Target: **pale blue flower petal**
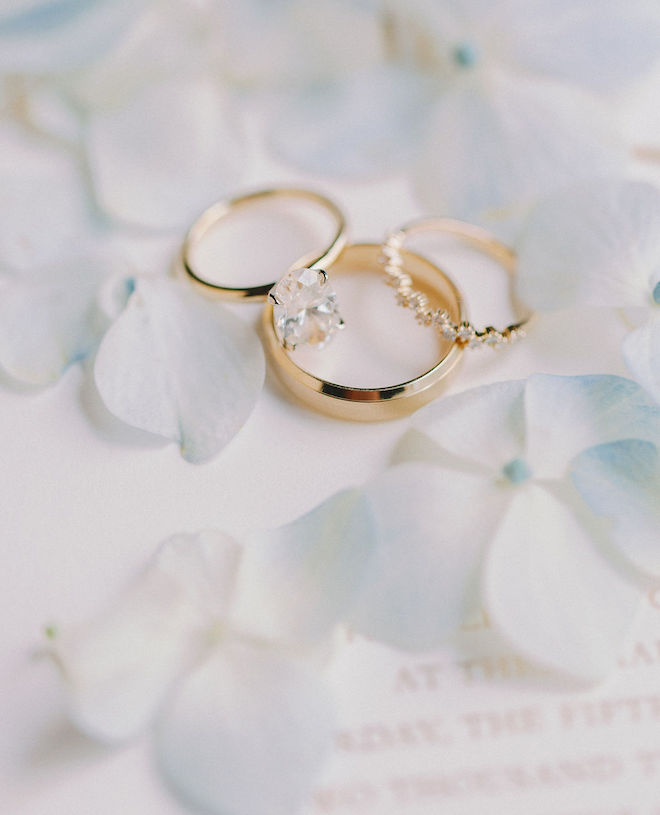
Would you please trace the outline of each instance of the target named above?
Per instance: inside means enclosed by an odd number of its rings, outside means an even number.
[[[229,640],[219,647],[187,677],[162,714],[156,726],[155,743],[160,768],[168,782],[186,805],[213,815],[291,815],[298,810],[310,792],[314,780],[331,745],[333,708],[329,694],[319,675],[308,666],[287,658],[268,648],[258,649]]]
[[[518,12],[507,27],[509,57],[521,70],[536,72],[601,91],[617,90],[629,84],[659,60],[658,43],[660,39],[660,10],[657,5],[646,0],[632,0],[623,4],[606,0],[534,0],[520,4]]]
[[[437,647],[458,629],[471,613],[480,607],[478,579],[485,549],[505,509],[509,489],[477,475],[448,471],[429,464],[409,463],[394,467],[370,483],[366,488],[378,525],[378,545],[370,565],[362,594],[349,619],[357,631],[366,636],[404,650],[418,651]]]
[[[523,397],[525,382],[521,380],[478,387],[456,395],[437,400],[418,411],[412,419],[412,428],[434,443],[429,451],[427,443],[427,455],[449,464],[476,466],[486,472],[498,470],[508,462],[522,455],[524,451],[525,435],[525,422]],[[408,457],[407,448],[413,452],[416,445],[414,436],[409,436],[400,449],[403,456]],[[447,454],[457,461],[447,460]]]
[[[93,186],[100,206],[111,217],[140,226],[161,230],[182,227],[192,220],[206,207],[235,187],[246,169],[246,145],[237,123],[237,114],[226,97],[211,79],[170,79],[145,86],[118,107],[92,112],[87,131],[86,146]]]
[[[536,478],[563,478],[574,457],[587,448],[600,444],[630,438],[637,438],[654,442],[660,441],[660,409],[636,382],[616,376],[598,375],[567,377],[538,374],[529,378],[525,392],[526,440],[526,460]]]
[[[528,484],[515,493],[506,516],[496,532],[486,560],[483,579],[483,593],[486,609],[495,628],[526,658],[540,665],[585,682],[599,681],[614,669],[635,616],[642,594],[641,589],[624,579],[594,545],[593,532],[571,507],[540,486]]]
[[[332,497],[301,518],[281,528],[251,534],[246,541],[244,557],[239,573],[232,619],[237,627],[268,638],[293,644],[313,645],[329,635],[336,624],[343,622],[362,588],[378,543],[374,521],[365,497],[357,490],[347,490]]]
[[[622,346],[622,353],[627,366],[635,380],[641,384],[655,400],[660,405],[660,314],[653,314],[648,321],[630,333],[624,340]]]
[[[611,523],[609,538],[616,550],[641,571],[655,578],[660,577],[660,456],[656,446],[648,442],[629,440],[598,446],[586,451],[576,458],[571,469],[572,479],[591,510]]]
[[[179,535],[166,541],[145,569],[119,601],[89,623],[57,633],[53,644],[55,658],[61,668],[69,715],[76,726],[91,737],[110,742],[126,740],[138,734],[153,718],[176,680],[207,647],[206,632],[215,615],[221,615],[231,599],[232,584],[240,551],[235,542],[221,533],[206,532],[195,536]]]
[[[23,2],[13,3],[14,9],[0,11],[0,73],[50,73],[69,70],[94,60],[116,42],[145,4],[144,0],[28,0]]]
[[[392,170],[393,165],[403,168],[416,152],[427,117],[429,90],[421,78],[414,74],[382,67],[356,74],[345,80],[331,80],[319,82],[299,91],[283,104],[272,126],[270,141],[275,153],[291,164],[304,170],[333,176],[366,177]]]
[[[201,462],[215,455],[234,437],[252,412],[263,383],[265,372],[263,349],[253,328],[217,303],[204,299],[181,281],[158,278],[139,278],[126,308],[104,337],[95,362],[94,373],[99,392],[109,411],[128,424],[175,441],[181,445],[182,456],[192,462]]]
[[[438,97],[435,113],[415,170],[415,184],[421,203],[431,211],[481,223],[508,238],[516,234],[529,209],[540,197],[576,179],[619,172],[627,160],[627,149],[615,134],[614,124],[604,107],[594,99],[576,90],[529,78],[492,71],[469,82],[458,84]]]
[[[519,298],[536,310],[546,310],[576,306],[611,307],[652,306],[652,288],[660,275],[660,190],[647,183],[616,178],[592,180],[569,186],[535,205],[523,229],[517,246],[518,262],[516,288]]]
[[[85,358],[93,352],[102,336],[107,324],[97,305],[97,294],[103,279],[117,268],[116,260],[110,256],[92,251],[82,251],[55,258],[47,265],[0,278],[0,367],[20,383],[43,386],[56,382],[70,365]]]

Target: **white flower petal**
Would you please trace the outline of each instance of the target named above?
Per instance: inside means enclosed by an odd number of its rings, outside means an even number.
[[[571,474],[574,483],[593,512],[610,520],[612,524],[610,539],[618,551],[640,570],[656,578],[660,576],[660,458],[657,447],[648,442],[629,440],[598,446],[584,452],[573,463]]]
[[[0,278],[0,366],[17,381],[28,384],[44,386],[56,382],[70,365],[85,358],[94,350],[106,327],[106,321],[97,306],[96,298],[102,279],[114,271],[116,261],[111,257],[93,252],[81,254],[68,254],[52,260],[48,265]]]
[[[116,604],[89,624],[56,635],[54,646],[56,658],[61,668],[68,698],[69,715],[76,726],[92,737],[105,741],[121,741],[136,735],[149,723],[162,703],[173,683],[204,648],[210,610],[223,602],[223,592],[229,593],[238,555],[235,543],[220,533],[207,532],[197,536],[177,536],[165,542],[143,573]]]
[[[298,810],[310,789],[331,742],[332,706],[320,677],[307,666],[266,649],[260,650],[236,643],[224,643],[187,678],[156,724],[156,746],[159,764],[168,781],[186,804],[214,815],[290,815]]]
[[[236,599],[232,617],[235,625],[252,633],[290,643],[314,644],[328,635],[336,624],[344,621],[364,581],[377,543],[374,522],[366,499],[359,490],[348,490],[335,495],[301,518],[281,528],[252,534],[247,540],[237,584]]]
[[[401,649],[416,651],[434,648],[455,632],[469,614],[479,607],[478,581],[484,550],[504,509],[510,490],[483,477],[444,470],[429,464],[409,463],[394,467],[368,485],[367,490],[378,524],[378,542],[358,604],[349,618],[359,633]]]
[[[660,36],[660,12],[656,4],[641,0],[621,4],[607,0],[553,0],[552,4],[544,0],[523,3],[507,31],[510,57],[524,70],[539,72],[598,90],[613,90],[628,84],[657,61]]]
[[[527,437],[525,458],[536,478],[560,478],[564,476],[573,458],[585,449],[596,445],[628,438],[637,438],[654,442],[660,441],[660,409],[636,383],[621,377],[605,375],[566,377],[538,374],[529,378],[525,392],[525,408]]]
[[[522,655],[539,664],[583,681],[596,681],[605,677],[614,667],[641,598],[641,591],[625,580],[597,549],[591,534],[568,507],[543,488],[531,484],[520,488],[494,539],[486,560],[483,583],[485,605],[493,624]]]
[[[71,69],[93,60],[110,47],[121,35],[144,4],[144,0],[52,0],[48,2],[28,1],[13,5],[12,9],[0,12],[0,73],[49,73]]]
[[[184,79],[158,83],[144,87],[119,108],[92,113],[86,143],[92,179],[100,206],[110,215],[120,220],[155,229],[175,228],[190,221],[205,207],[234,187],[245,169],[245,146],[235,125],[236,115],[221,92],[210,80]]]
[[[204,299],[182,283],[176,280],[139,278],[126,308],[105,336],[99,348],[94,370],[97,387],[108,409],[128,424],[178,442],[186,460],[199,463],[211,457],[230,441],[250,415],[262,387],[265,370],[263,350],[253,329],[220,305]]]
[[[413,428],[433,441],[441,450],[434,452],[434,459],[446,452],[466,463],[472,463],[491,472],[523,454],[524,449],[525,425],[523,397],[525,382],[521,380],[493,384],[472,389],[456,395],[437,400],[417,412],[412,421]]]
[[[614,126],[598,102],[572,89],[530,79],[491,72],[477,81],[459,84],[439,97],[425,150],[421,152],[416,171],[416,187],[422,203],[430,210],[468,220],[475,220],[507,237],[513,236],[530,206],[541,196],[578,178],[613,173],[621,169],[627,158],[624,148],[613,135]]]
[[[0,133],[0,207],[2,211],[0,222],[0,271],[11,269],[30,269],[50,263],[54,257],[66,251],[74,251],[80,240],[80,236],[90,229],[83,179],[77,161],[69,152],[53,148],[42,140],[31,138],[19,129],[1,128]]]
[[[546,310],[579,305],[601,307],[653,306],[653,289],[660,275],[660,189],[642,182],[612,178],[593,180],[570,186],[541,201],[532,211],[522,231],[518,245],[517,295],[534,309]]]
[[[630,333],[624,340],[622,346],[622,351],[625,362],[632,375],[652,396],[660,405],[660,316],[654,316],[644,324]]]
[[[300,90],[280,109],[271,129],[270,141],[275,153],[295,166],[311,172],[354,177],[368,177],[392,168],[392,164],[403,165],[416,153],[427,115],[429,92],[421,78],[412,73],[381,67],[370,71],[358,73],[343,81],[333,80],[314,84]]]

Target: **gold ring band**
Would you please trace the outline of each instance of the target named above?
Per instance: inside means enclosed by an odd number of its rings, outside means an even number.
[[[324,380],[300,368],[282,346],[275,331],[272,306],[268,304],[263,311],[262,326],[266,349],[283,382],[302,402],[319,411],[341,419],[360,421],[382,421],[396,418],[410,413],[438,396],[446,384],[448,375],[455,370],[462,356],[462,346],[443,340],[440,359],[431,369],[414,378],[399,384],[381,387],[367,388],[350,387]],[[462,322],[465,317],[462,296],[451,279],[426,258],[406,250],[401,251],[406,270],[432,301],[438,302],[455,320]],[[378,269],[382,248],[380,244],[349,244],[329,266],[332,276],[362,268]]]
[[[500,330],[490,326],[481,331],[467,321],[456,322],[448,313],[431,309],[424,296],[412,289],[412,281],[405,271],[401,253],[407,239],[421,233],[440,232],[460,239],[492,258],[502,266],[512,279],[516,269],[516,257],[513,251],[485,230],[477,226],[450,218],[430,217],[414,221],[389,234],[382,247],[383,253],[381,259],[389,283],[396,289],[397,299],[400,304],[413,310],[418,321],[423,324],[435,326],[444,337],[462,345],[473,347],[484,345],[499,347],[525,336],[526,329],[533,315],[527,312],[522,318]],[[521,311],[520,306],[512,292],[512,299],[515,310]]]
[[[321,253],[313,255],[309,266],[331,263],[340,253],[346,242],[346,226],[345,219],[341,211],[330,199],[314,191],[298,188],[274,188],[254,192],[217,202],[202,213],[189,229],[181,247],[181,262],[184,270],[193,282],[202,287],[206,294],[229,300],[264,300],[277,281],[250,287],[225,286],[206,279],[194,267],[191,260],[191,253],[211,228],[235,210],[264,200],[284,198],[293,198],[305,200],[319,206],[331,215],[335,223],[335,231],[329,244]]]

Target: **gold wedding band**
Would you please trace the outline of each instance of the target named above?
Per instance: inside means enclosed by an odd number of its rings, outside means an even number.
[[[324,264],[330,264],[340,253],[346,242],[346,224],[342,212],[330,199],[316,192],[299,188],[274,188],[254,192],[217,202],[203,212],[190,228],[184,240],[181,251],[181,259],[183,268],[192,281],[201,287],[206,294],[229,300],[264,300],[277,281],[249,287],[226,286],[204,278],[192,263],[191,254],[209,230],[224,218],[238,209],[263,201],[285,198],[299,199],[313,203],[330,214],[334,222],[334,233],[328,246],[321,252],[313,255],[308,265],[315,268]]]
[[[337,418],[358,421],[379,421],[393,419],[410,413],[438,396],[445,386],[449,374],[455,370],[462,356],[462,346],[444,339],[440,340],[440,359],[431,369],[414,378],[398,384],[371,388],[351,387],[323,380],[299,367],[278,340],[274,325],[272,305],[267,304],[262,315],[262,326],[266,349],[282,381],[302,402],[319,411]],[[411,277],[429,300],[449,313],[455,321],[462,322],[465,318],[463,300],[453,281],[428,259],[407,250],[401,250],[404,266]],[[332,276],[361,269],[378,270],[382,248],[380,244],[348,244],[327,268]],[[308,265],[303,261],[296,265]]]

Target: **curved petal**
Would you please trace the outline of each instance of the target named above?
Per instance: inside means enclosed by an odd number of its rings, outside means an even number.
[[[530,377],[525,390],[525,412],[527,433],[526,458],[528,464],[537,478],[560,478],[564,476],[573,458],[587,448],[617,440],[635,438],[656,442],[660,441],[660,409],[636,383],[621,377],[606,375],[595,375],[568,377],[538,374]]]
[[[622,351],[625,362],[633,377],[648,391],[658,404],[660,404],[660,316],[654,316],[650,320],[630,333],[624,340],[622,346]]]
[[[332,705],[320,677],[307,666],[268,650],[260,650],[236,643],[227,643],[189,675],[158,721],[155,736],[158,761],[163,774],[185,804],[215,815],[290,815],[298,809],[307,795],[331,743]]]
[[[43,141],[28,137],[22,130],[7,128],[0,129],[0,207],[3,213],[0,222],[0,271],[31,269],[49,264],[55,257],[73,249],[79,243],[81,234],[85,234],[91,227],[82,175],[77,162],[68,151],[55,149]]]
[[[56,382],[70,365],[85,358],[94,350],[106,327],[106,322],[97,305],[97,294],[103,278],[113,272],[114,258],[91,252],[86,254],[60,256],[47,266],[0,279],[0,366],[17,381],[28,384],[44,386]]]
[[[576,458],[571,469],[572,480],[588,505],[593,512],[608,519],[612,525],[609,536],[615,548],[638,569],[655,578],[660,577],[660,457],[657,447],[647,442],[631,440],[598,446],[586,451]]]
[[[576,179],[620,171],[626,160],[626,151],[614,136],[614,126],[599,103],[573,89],[521,77],[492,72],[472,82],[458,85],[438,99],[426,146],[422,151],[415,172],[415,185],[421,201],[430,210],[481,223],[495,229],[504,237],[514,236],[529,208],[539,197]]]
[[[562,0],[549,3],[544,0],[535,0],[524,4],[508,32],[508,43],[511,57],[522,69],[541,73],[600,91],[616,90],[630,83],[657,61],[660,36],[660,13],[656,5],[645,0],[634,0],[623,5],[606,0]]]
[[[598,550],[592,534],[570,509],[542,487],[531,484],[519,489],[493,541],[485,563],[483,583],[484,600],[492,623],[522,655],[539,664],[580,680],[590,682],[602,679],[613,669],[636,612],[642,592],[622,577]]]
[[[141,226],[156,229],[176,228],[192,220],[198,213],[237,183],[245,168],[245,146],[235,122],[236,113],[230,109],[227,99],[210,80],[177,79],[146,86],[118,108],[92,113],[86,139],[87,154],[94,187],[100,206],[112,217]]]
[[[329,634],[335,625],[344,621],[360,590],[370,566],[377,540],[373,519],[366,498],[357,490],[347,490],[332,497],[304,516],[281,528],[253,534],[247,540],[237,584],[236,599],[232,615],[234,625],[258,635],[289,643],[314,644]]]
[[[412,427],[423,434],[440,448],[434,455],[434,459],[442,460],[443,454],[455,457],[460,461],[491,471],[522,455],[524,450],[525,426],[523,395],[525,387],[524,379],[478,387],[456,395],[437,400],[418,411],[413,417]],[[402,453],[406,455],[406,448],[402,446]]]
[[[29,1],[20,3],[12,3],[13,9],[0,12],[0,73],[50,73],[72,69],[93,60],[110,47],[121,35],[143,6],[146,0],[53,0],[46,2]]]
[[[479,608],[478,577],[485,549],[510,496],[510,490],[483,477],[443,470],[428,464],[412,463],[396,466],[369,484],[367,491],[378,525],[378,543],[359,602],[349,617],[356,629],[364,635],[404,650],[418,651],[437,647],[444,639],[453,634],[472,612]]]
[[[291,164],[309,172],[355,177],[367,177],[390,169],[394,163],[404,166],[416,152],[427,117],[429,90],[418,75],[400,70],[381,67],[355,74],[344,80],[330,80],[300,89],[279,111],[271,129],[270,142],[275,153]]]
[[[197,536],[176,536],[165,542],[142,574],[117,603],[90,623],[55,635],[54,652],[62,671],[68,702],[69,715],[76,726],[91,737],[108,742],[125,740],[138,734],[151,720],[163,702],[175,681],[206,646],[206,630],[210,624],[209,609],[211,590],[218,598],[211,607],[218,604],[232,579],[238,555],[235,542],[220,533],[205,532]]]
[[[518,260],[516,287],[518,296],[531,307],[542,310],[570,307],[574,305],[603,307],[653,306],[652,292],[660,271],[660,235],[657,225],[660,220],[660,189],[643,182],[613,178],[593,180],[570,186],[541,201],[532,211],[523,229],[517,246]]]
[[[173,280],[140,278],[126,308],[105,336],[99,348],[94,370],[97,387],[108,409],[128,424],[178,442],[184,458],[192,462],[204,461],[220,451],[240,429],[253,409],[264,381],[265,365],[262,347],[253,329],[219,305],[203,299],[181,283]]]

